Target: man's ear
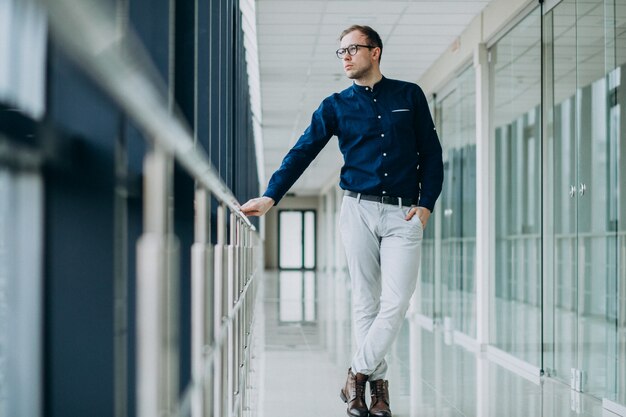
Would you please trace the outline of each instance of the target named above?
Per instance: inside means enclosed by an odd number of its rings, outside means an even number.
[[[380,62],[380,53],[381,51],[379,47],[375,47],[372,51],[373,51],[373,56],[376,60],[379,64]]]

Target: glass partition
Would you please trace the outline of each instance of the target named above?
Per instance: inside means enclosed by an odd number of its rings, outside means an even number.
[[[615,168],[617,190],[611,190],[617,197],[617,267],[617,317],[616,370],[615,389],[606,396],[626,407],[626,190],[626,68],[626,31],[616,29],[613,44],[608,46],[614,46],[616,54],[616,68],[613,74],[612,92],[609,96],[613,102],[609,115],[611,123],[610,131],[614,142]],[[626,1],[620,0],[615,3],[615,28],[626,28]]]
[[[491,298],[492,310],[490,326],[491,344],[535,366],[539,366],[541,362],[541,279],[541,130],[540,105],[541,95],[541,15],[538,7],[525,18],[490,49],[491,109],[495,155],[495,274]]]
[[[616,166],[616,136],[609,134],[609,115],[614,103],[609,103],[609,97],[616,84],[613,75],[615,52],[609,45],[614,33],[614,0],[577,0],[576,9],[577,28],[576,39],[577,94],[576,100],[577,138],[577,176],[575,184],[578,185],[577,236],[578,273],[577,278],[578,293],[577,342],[578,359],[574,366],[582,375],[581,390],[600,397],[614,390],[616,373],[615,343],[616,333],[616,234],[617,218],[616,208],[617,198],[615,178]]]
[[[460,331],[472,337],[476,338],[476,321],[474,269],[476,238],[476,149],[475,104],[475,70],[471,66],[455,79],[455,89],[438,103],[439,131],[443,149],[444,167],[444,185],[440,201],[443,214],[441,222],[441,313],[448,328]]]

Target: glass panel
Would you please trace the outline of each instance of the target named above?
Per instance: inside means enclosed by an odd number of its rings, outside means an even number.
[[[616,345],[616,353],[617,359],[615,389],[609,388],[609,398],[625,406],[626,406],[626,115],[622,116],[626,110],[626,29],[626,1],[621,0],[615,3],[615,21],[616,27],[615,36],[616,42],[615,47],[617,68],[614,73],[615,86],[611,85],[612,90],[610,98],[615,97],[611,108],[609,118],[611,137],[614,143],[616,157],[611,159],[615,164],[618,199],[617,206],[618,254],[618,268],[617,331],[618,337]]]
[[[442,278],[441,301],[442,314],[446,324],[473,337],[476,336],[475,290],[474,275],[476,199],[476,178],[475,119],[475,74],[472,66],[458,77],[456,89],[441,102],[439,111],[440,123],[440,131],[444,153],[444,185],[440,204],[443,210],[441,250],[441,274]]]
[[[540,145],[541,55],[540,35],[541,31],[540,11],[538,7],[506,35],[490,50],[491,66],[492,110],[495,144],[495,160],[496,264],[494,292],[492,298],[491,343],[515,356],[536,366],[540,366],[541,340],[541,224],[540,207],[541,185]]]
[[[303,265],[302,212],[296,211],[281,211],[279,217],[279,228],[280,232],[279,239],[279,244],[280,248],[279,255],[279,268],[301,268]]]
[[[312,211],[305,211],[304,214],[304,268],[315,268],[315,227],[315,213]]]
[[[574,0],[564,0],[553,11],[553,72],[551,81],[553,86],[553,116],[552,135],[553,165],[552,169],[553,179],[553,193],[549,196],[554,208],[551,213],[555,241],[547,245],[554,248],[553,257],[554,279],[553,311],[554,319],[552,332],[554,340],[554,355],[547,370],[548,374],[570,384],[571,368],[575,366],[577,331],[577,250],[576,195],[574,187],[576,186],[576,116],[576,5]]]
[[[617,194],[610,184],[617,166],[611,161],[618,156],[610,152],[615,152],[616,139],[610,139],[608,125],[609,115],[608,91],[610,73],[613,69],[615,52],[607,47],[614,32],[613,0],[586,0],[577,2],[577,35],[576,39],[577,75],[577,90],[578,196],[577,200],[578,240],[578,321],[578,358],[576,367],[584,372],[583,390],[600,398],[615,386],[616,370],[615,349],[616,345],[617,243]]]
[[[455,321],[458,325],[457,329],[472,337],[476,338],[476,289],[475,274],[476,232],[476,84],[474,67],[471,67],[459,76],[458,87],[460,101],[459,112],[460,135],[462,142],[462,225],[461,229],[462,239],[462,263],[461,300],[462,304]]]
[[[442,142],[444,166],[444,182],[440,202],[443,212],[441,223],[441,312],[446,328],[450,329],[451,321],[454,315],[454,311],[459,302],[455,293],[456,283],[460,277],[460,244],[459,240],[461,233],[459,229],[462,214],[460,194],[462,190],[461,181],[460,139],[458,119],[459,107],[459,95],[456,89],[441,101],[439,115],[441,122],[440,132]]]

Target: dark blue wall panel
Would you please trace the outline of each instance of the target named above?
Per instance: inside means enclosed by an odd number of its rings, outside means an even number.
[[[44,415],[52,417],[81,415],[100,416],[112,416],[113,382],[113,278],[113,147],[119,127],[120,114],[102,94],[80,75],[74,66],[53,51],[51,57],[49,117],[58,128],[67,133],[65,140],[70,140],[63,167],[49,169],[45,176],[45,334],[44,361],[45,383]]]

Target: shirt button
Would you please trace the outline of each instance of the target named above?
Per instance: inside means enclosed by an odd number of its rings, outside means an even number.
[[[381,133],[381,137],[384,137],[386,135],[382,134]]]
[[[387,175],[388,177],[388,173],[384,173],[385,178]]]
[[[369,88],[367,87],[364,89],[367,91],[369,91]]]
[[[382,191],[382,194],[386,194],[386,191]]]
[[[374,99],[372,100],[375,102],[378,100]]]
[[[381,115],[378,115],[378,119],[381,119]]]
[[[384,153],[383,152],[383,156],[386,156],[388,154]]]

